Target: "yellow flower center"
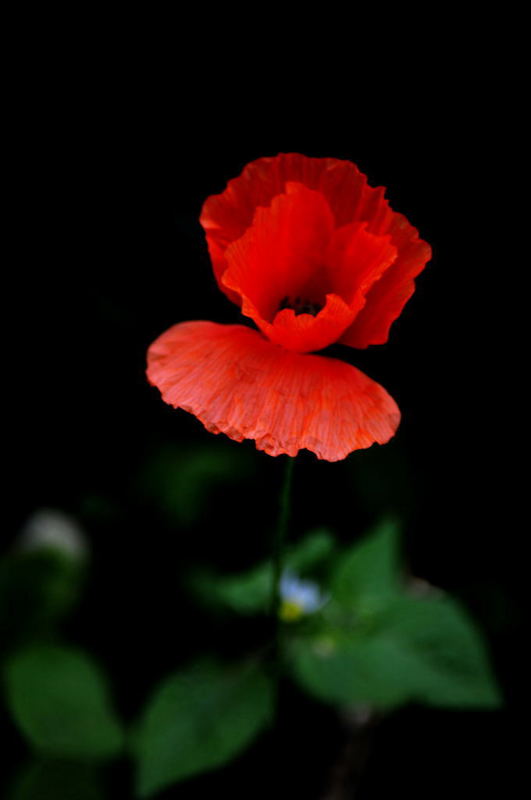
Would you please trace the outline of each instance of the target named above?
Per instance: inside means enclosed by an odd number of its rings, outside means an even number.
[[[279,614],[283,622],[291,622],[296,621],[303,616],[304,610],[302,606],[292,600],[287,599],[282,601]]]

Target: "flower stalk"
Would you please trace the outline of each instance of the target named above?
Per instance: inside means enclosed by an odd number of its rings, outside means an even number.
[[[281,649],[281,619],[280,612],[282,599],[281,594],[281,581],[284,565],[288,526],[290,520],[291,506],[291,496],[295,458],[288,456],[285,467],[284,478],[280,496],[278,521],[273,542],[272,567],[272,598],[271,607],[273,626],[273,673],[275,694],[278,698],[278,689],[282,654]]]

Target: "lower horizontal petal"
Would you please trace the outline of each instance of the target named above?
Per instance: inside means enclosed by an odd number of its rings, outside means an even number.
[[[300,449],[309,449],[321,459],[336,461],[344,458],[352,451],[387,442],[394,435],[401,415],[396,404],[383,388],[354,367],[337,359],[297,353],[270,342],[255,330],[239,325],[225,325],[204,321],[191,321],[175,325],[159,337],[149,348],[147,373],[149,381],[160,390],[164,400],[195,415],[211,433],[223,432],[234,440],[254,439],[258,448],[274,456],[282,454],[295,456]]]

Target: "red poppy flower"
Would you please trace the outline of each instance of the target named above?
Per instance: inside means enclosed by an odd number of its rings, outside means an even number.
[[[390,327],[414,291],[414,280],[431,256],[431,250],[404,216],[391,210],[381,187],[373,188],[352,162],[328,158],[312,158],[297,154],[283,154],[250,162],[239,177],[230,181],[223,193],[207,198],[200,215],[219,287],[259,327],[258,331],[242,325],[222,325],[205,321],[180,322],[161,335],[148,349],[148,380],[159,389],[165,402],[196,415],[210,432],[223,432],[234,440],[254,439],[258,448],[272,455],[287,454],[293,457],[302,447],[331,462],[345,458],[352,451],[391,439],[400,421],[399,407],[383,388],[354,367],[335,358],[309,354],[336,342],[358,348],[387,342]]]

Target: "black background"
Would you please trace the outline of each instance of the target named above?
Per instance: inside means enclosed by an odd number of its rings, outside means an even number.
[[[500,263],[499,234],[510,173],[510,120],[503,92],[492,95],[491,80],[442,75],[427,87],[409,71],[404,86],[359,96],[355,81],[344,87],[295,72],[284,86],[277,78],[250,87],[216,76],[216,63],[197,85],[189,73],[165,67],[148,74],[120,62],[101,70],[96,59],[72,71],[62,59],[43,72],[34,63],[15,97],[8,165],[15,173],[9,215],[14,245],[4,270],[5,388],[10,407],[5,416],[4,459],[9,484],[4,507],[6,548],[32,510],[44,506],[66,509],[84,522],[93,542],[93,571],[86,599],[67,633],[69,640],[92,649],[109,669],[123,715],[134,718],[153,682],[207,644],[230,653],[241,647],[232,631],[206,630],[179,585],[179,575],[202,558],[231,571],[266,556],[283,464],[246,443],[227,446],[247,449],[256,466],[256,481],[241,494],[236,486],[219,495],[198,528],[175,532],[137,493],[138,475],[151,450],[168,441],[200,446],[213,439],[194,418],[166,407],[144,378],[146,347],[173,323],[193,318],[235,323],[242,319],[215,284],[198,215],[204,198],[219,191],[252,159],[285,151],[354,161],[374,185],[386,185],[391,206],[407,216],[433,248],[433,256],[386,345],[363,351],[341,349],[341,355],[384,385],[400,405],[403,417],[396,442],[387,446],[408,469],[404,492],[383,483],[382,500],[405,512],[404,550],[413,573],[460,596],[484,630],[506,701],[506,710],[492,713],[407,709],[386,722],[378,733],[360,797],[377,798],[398,787],[412,798],[454,793],[489,796],[509,787],[520,767],[517,725],[525,673],[520,646],[524,568],[520,559],[522,529],[514,522],[507,443],[521,423],[501,408],[511,379],[504,362],[511,316],[501,297],[508,265]],[[267,741],[224,771],[190,782],[167,796],[201,797],[225,790],[236,796],[317,796],[343,740],[331,713],[292,693],[286,701],[296,721],[286,721],[282,742],[286,773],[279,779]],[[347,466],[322,463],[305,453],[296,467],[294,525],[300,533],[313,524],[329,523],[346,543],[362,532],[377,513],[352,491]],[[355,473],[380,469],[374,450],[350,456]],[[23,759],[24,746],[8,724],[15,758]],[[107,504],[105,514],[90,511],[93,497]]]

